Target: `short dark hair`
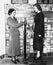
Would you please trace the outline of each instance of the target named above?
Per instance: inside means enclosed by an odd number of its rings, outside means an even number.
[[[15,9],[11,8],[8,10],[8,15],[11,15],[12,13]]]
[[[36,4],[32,5],[37,7],[39,11],[42,11],[42,9],[40,5],[38,4]]]

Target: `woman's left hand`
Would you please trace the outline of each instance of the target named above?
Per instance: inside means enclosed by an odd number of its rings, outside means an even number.
[[[25,22],[24,20],[24,24],[27,24],[26,20]]]

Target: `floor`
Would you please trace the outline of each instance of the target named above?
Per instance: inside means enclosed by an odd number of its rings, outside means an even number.
[[[53,65],[53,56],[51,57],[44,57],[44,63],[43,64],[39,64],[41,63],[39,61],[35,62],[37,61],[34,62],[30,62],[32,61],[28,62],[28,64],[26,63],[27,64],[22,63],[23,58],[21,57],[19,57],[21,63],[17,63],[16,65],[48,65]],[[15,65],[13,62],[11,62],[11,58],[6,58],[6,57],[2,59],[0,59],[0,65]],[[33,61],[32,58],[31,60]]]

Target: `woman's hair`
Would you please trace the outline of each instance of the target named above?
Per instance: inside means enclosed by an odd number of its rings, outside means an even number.
[[[11,8],[8,10],[8,15],[11,15],[12,13],[15,9]]]
[[[37,7],[39,11],[42,11],[42,9],[40,5],[38,4],[36,4],[32,5]]]

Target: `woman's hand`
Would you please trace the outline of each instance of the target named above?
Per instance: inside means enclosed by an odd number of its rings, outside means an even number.
[[[27,21],[24,21],[24,24],[27,24]]]
[[[25,17],[24,20],[24,24],[27,24],[27,21]]]
[[[40,37],[41,37],[41,34],[37,35]]]

